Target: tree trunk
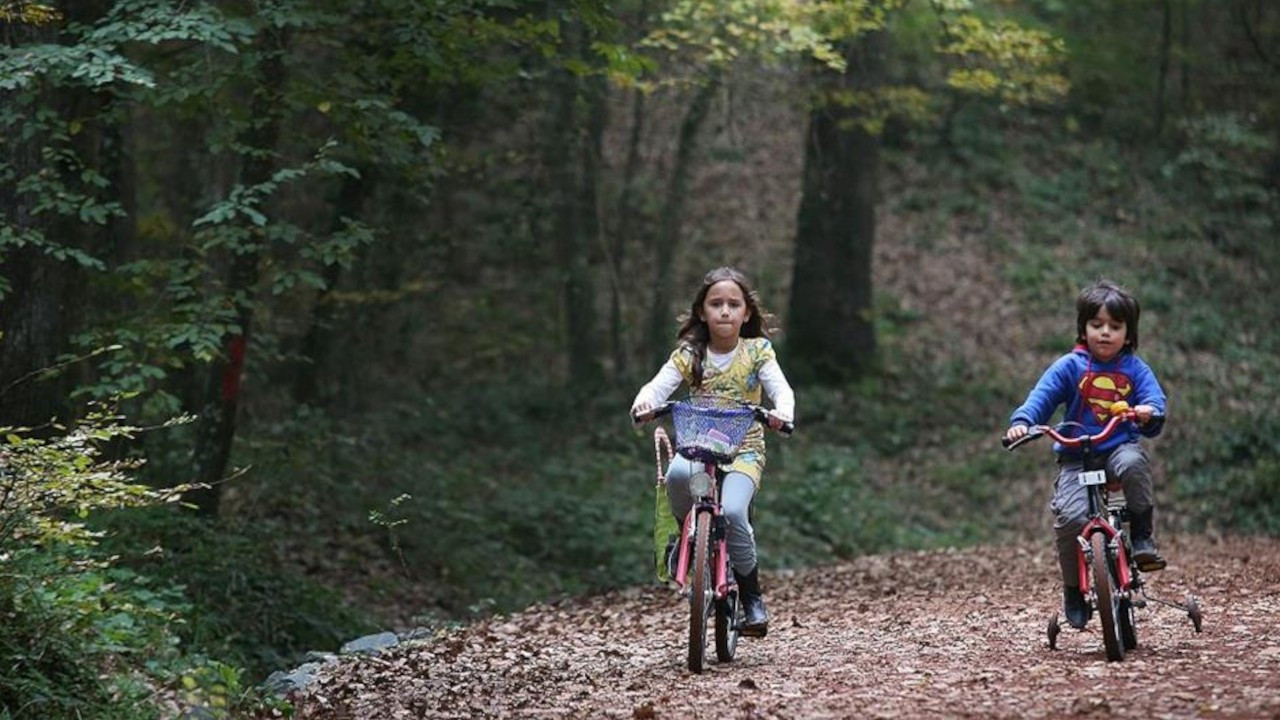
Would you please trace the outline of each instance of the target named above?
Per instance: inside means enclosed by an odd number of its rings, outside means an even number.
[[[798,377],[822,383],[842,383],[858,378],[873,365],[876,347],[872,311],[872,251],[876,227],[875,209],[878,192],[879,138],[860,125],[858,110],[827,101],[832,91],[871,92],[882,83],[885,32],[877,31],[866,34],[846,48],[847,72],[830,82],[819,83],[824,99],[811,111],[805,145],[805,164],[801,202],[798,214],[788,331],[789,362]]]
[[[1156,86],[1154,130],[1157,139],[1163,134],[1166,108],[1166,88],[1170,59],[1172,31],[1172,13],[1171,0],[1161,0],[1162,24],[1158,71]]]
[[[668,356],[671,344],[670,335],[672,323],[668,315],[674,260],[678,248],[696,147],[701,129],[708,115],[712,101],[720,86],[721,70],[714,66],[707,80],[697,91],[686,113],[681,126],[674,165],[662,206],[658,236],[656,240],[656,259],[652,301],[647,339],[650,363],[655,366],[660,365]]]
[[[223,353],[211,366],[205,390],[195,449],[195,479],[208,486],[190,493],[185,499],[194,504],[204,516],[218,515],[222,487],[236,430],[237,416],[242,396],[242,379],[250,340],[255,308],[254,296],[259,277],[259,263],[263,248],[257,246],[234,253],[226,284],[228,296],[236,299],[238,332],[227,338]],[[264,55],[258,89],[254,95],[251,116],[260,119],[242,138],[245,145],[258,151],[246,157],[240,183],[247,186],[263,183],[274,174],[275,164],[270,152],[277,146],[283,109],[281,97],[285,79],[283,57],[287,47],[287,35],[277,27],[263,30],[256,41],[257,50]]]
[[[554,238],[565,327],[564,348],[570,383],[592,385],[602,374],[597,355],[595,303],[587,241],[588,213],[594,213],[594,188],[586,188],[597,179],[584,177],[586,152],[578,110],[582,89],[578,78],[566,69],[556,70],[555,90],[556,95],[545,159],[551,171],[552,185],[552,234]],[[581,24],[577,22],[565,36],[570,39],[566,54],[586,53],[587,44]],[[587,104],[603,101],[586,92]],[[589,200],[591,208],[583,208]]]
[[[630,363],[624,338],[622,316],[622,282],[626,272],[627,249],[641,233],[636,232],[638,217],[636,210],[636,185],[641,159],[640,152],[645,116],[644,91],[636,90],[633,97],[631,126],[621,188],[619,195],[610,253],[610,338],[615,378],[627,378]]]
[[[75,261],[54,259],[41,248],[28,244],[4,249],[0,270],[10,287],[0,299],[0,425],[42,426],[55,417],[68,420],[74,411],[69,397],[75,381],[65,370],[46,376],[44,372],[57,366],[60,356],[72,350],[70,338],[75,331],[88,295],[83,270]],[[30,192],[17,192],[20,181],[57,169],[41,159],[45,148],[73,152],[87,168],[112,177],[111,169],[103,167],[104,158],[111,150],[102,146],[112,130],[104,126],[114,100],[112,95],[86,86],[53,86],[43,78],[36,78],[37,88],[0,92],[0,105],[24,108],[31,121],[18,132],[0,127],[0,150],[8,157],[10,180],[0,182],[0,224],[15,236],[43,239],[93,255],[104,246],[102,228],[85,222],[76,216],[34,212],[38,199]],[[4,41],[11,46],[33,43],[59,43],[59,25],[33,27],[14,22],[0,22]],[[106,11],[106,3],[98,0],[75,3],[66,10],[66,22],[91,25]],[[55,138],[66,130],[64,124],[74,119],[83,125],[64,146]],[[84,186],[78,174],[62,178],[68,185],[91,195],[97,194],[93,188]],[[38,111],[52,110],[52,119],[37,119]],[[57,129],[55,136],[44,129]]]
[[[628,276],[627,261],[628,248],[647,232],[637,229],[638,218],[636,196],[636,185],[641,166],[641,148],[646,115],[645,93],[639,87],[632,93],[631,121],[622,178],[611,235],[612,242],[608,245],[610,300],[609,336],[614,378],[618,380],[629,379],[630,360],[623,325],[623,278]],[[627,42],[639,42],[649,26],[649,1],[641,0],[634,19],[629,23],[633,31]]]
[[[1190,106],[1190,65],[1188,57],[1190,50],[1189,4],[1192,0],[1181,0],[1179,4],[1181,40],[1179,50],[1180,88],[1180,102],[1184,113]]]
[[[318,405],[332,398],[320,396],[320,378],[325,377],[325,368],[334,337],[334,305],[330,299],[342,276],[342,266],[336,262],[323,268],[324,287],[318,293],[312,309],[307,331],[300,342],[301,362],[297,363],[293,385],[293,398],[298,405]],[[363,167],[358,179],[343,174],[335,205],[335,209],[330,229],[333,234],[342,230],[344,219],[358,216],[365,199],[371,195],[378,181],[373,168]]]
[[[571,268],[571,280],[566,296],[570,311],[570,353],[577,361],[577,366],[573,368],[574,378],[590,382],[593,387],[604,375],[599,357],[598,318],[592,262],[592,249],[603,247],[603,241],[599,193],[604,135],[608,122],[608,83],[602,75],[594,75],[585,79],[586,131],[581,150],[581,176],[579,182],[577,207],[581,237]],[[588,38],[583,37],[583,60],[588,59]]]
[[[34,380],[38,372],[53,365],[66,340],[66,316],[63,305],[68,274],[62,264],[31,245],[6,248],[0,270],[8,287],[0,297],[0,425],[31,426],[46,423],[61,410],[57,384]],[[40,168],[41,133],[25,140],[16,132],[0,132],[0,146],[6,154],[14,180],[0,183],[0,218],[6,231],[20,237],[24,235],[49,236],[51,228],[49,214],[37,215],[33,212],[36,198],[17,192],[17,181],[34,175]],[[21,101],[17,92],[0,92],[0,102],[11,107]],[[33,40],[37,31],[28,28]]]

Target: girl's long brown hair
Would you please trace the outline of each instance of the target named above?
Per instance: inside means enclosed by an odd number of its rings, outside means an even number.
[[[677,334],[680,346],[691,351],[693,362],[692,369],[693,381],[692,386],[695,390],[701,386],[704,373],[704,362],[710,336],[709,328],[699,314],[711,286],[726,280],[734,281],[742,291],[750,316],[740,329],[739,336],[747,338],[762,337],[768,338],[773,330],[771,326],[773,316],[764,309],[755,290],[742,272],[727,266],[714,269],[705,275],[702,285],[691,304],[689,313],[680,317],[681,324]]]

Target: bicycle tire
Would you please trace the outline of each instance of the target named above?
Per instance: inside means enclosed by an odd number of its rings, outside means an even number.
[[[733,659],[740,634],[741,622],[741,605],[737,588],[728,592],[723,600],[715,601],[715,638],[717,659],[722,662],[728,662]]]
[[[710,567],[710,539],[712,515],[708,512],[702,512],[697,515],[695,535],[690,561],[692,576],[689,595],[690,607],[689,639],[688,646],[688,668],[695,673],[701,673],[704,666],[706,647],[707,620],[710,614],[714,598],[713,578]]]
[[[1091,564],[1093,588],[1096,596],[1106,656],[1109,661],[1123,661],[1125,648],[1121,637],[1118,619],[1119,615],[1119,599],[1116,584],[1112,570],[1113,562],[1109,559],[1107,536],[1101,532],[1095,532],[1090,538],[1092,557]]]

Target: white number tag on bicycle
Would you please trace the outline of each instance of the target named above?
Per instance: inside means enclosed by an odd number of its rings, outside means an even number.
[[[1082,486],[1101,485],[1106,484],[1106,474],[1105,470],[1096,470],[1094,471],[1083,471],[1078,474],[1078,484]]]

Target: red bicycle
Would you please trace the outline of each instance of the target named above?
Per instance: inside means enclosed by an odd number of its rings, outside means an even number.
[[[1124,403],[1116,403],[1112,410],[1112,417],[1098,434],[1070,437],[1066,435],[1068,428],[1081,427],[1080,423],[1067,421],[1054,427],[1041,425],[1030,428],[1028,434],[1012,442],[1002,438],[1004,448],[1011,450],[1046,435],[1066,447],[1080,449],[1083,465],[1077,481],[1088,489],[1088,518],[1078,535],[1078,568],[1080,588],[1100,619],[1106,656],[1109,661],[1122,661],[1126,651],[1138,647],[1135,609],[1143,607],[1148,601],[1185,611],[1198,634],[1202,627],[1202,613],[1197,599],[1191,594],[1183,605],[1150,596],[1132,555],[1127,527],[1129,516],[1120,481],[1106,472],[1105,459],[1093,455],[1093,445],[1108,439],[1121,424],[1135,419],[1137,414]],[[1056,641],[1061,629],[1056,612],[1047,628],[1050,649],[1056,649]]]
[[[687,400],[667,403],[632,419],[639,424],[671,414],[676,437],[675,452],[704,467],[688,480],[693,504],[683,521],[675,556],[676,560],[672,579],[682,596],[688,596],[690,612],[687,666],[694,673],[702,672],[705,660],[707,624],[713,617],[716,655],[720,662],[732,661],[743,625],[743,612],[736,583],[730,570],[727,546],[728,523],[720,504],[720,490],[726,471],[748,431],[758,421],[768,428],[770,416],[765,408],[715,397],[695,396]],[[794,423],[786,422],[777,430],[789,436],[794,430]]]

